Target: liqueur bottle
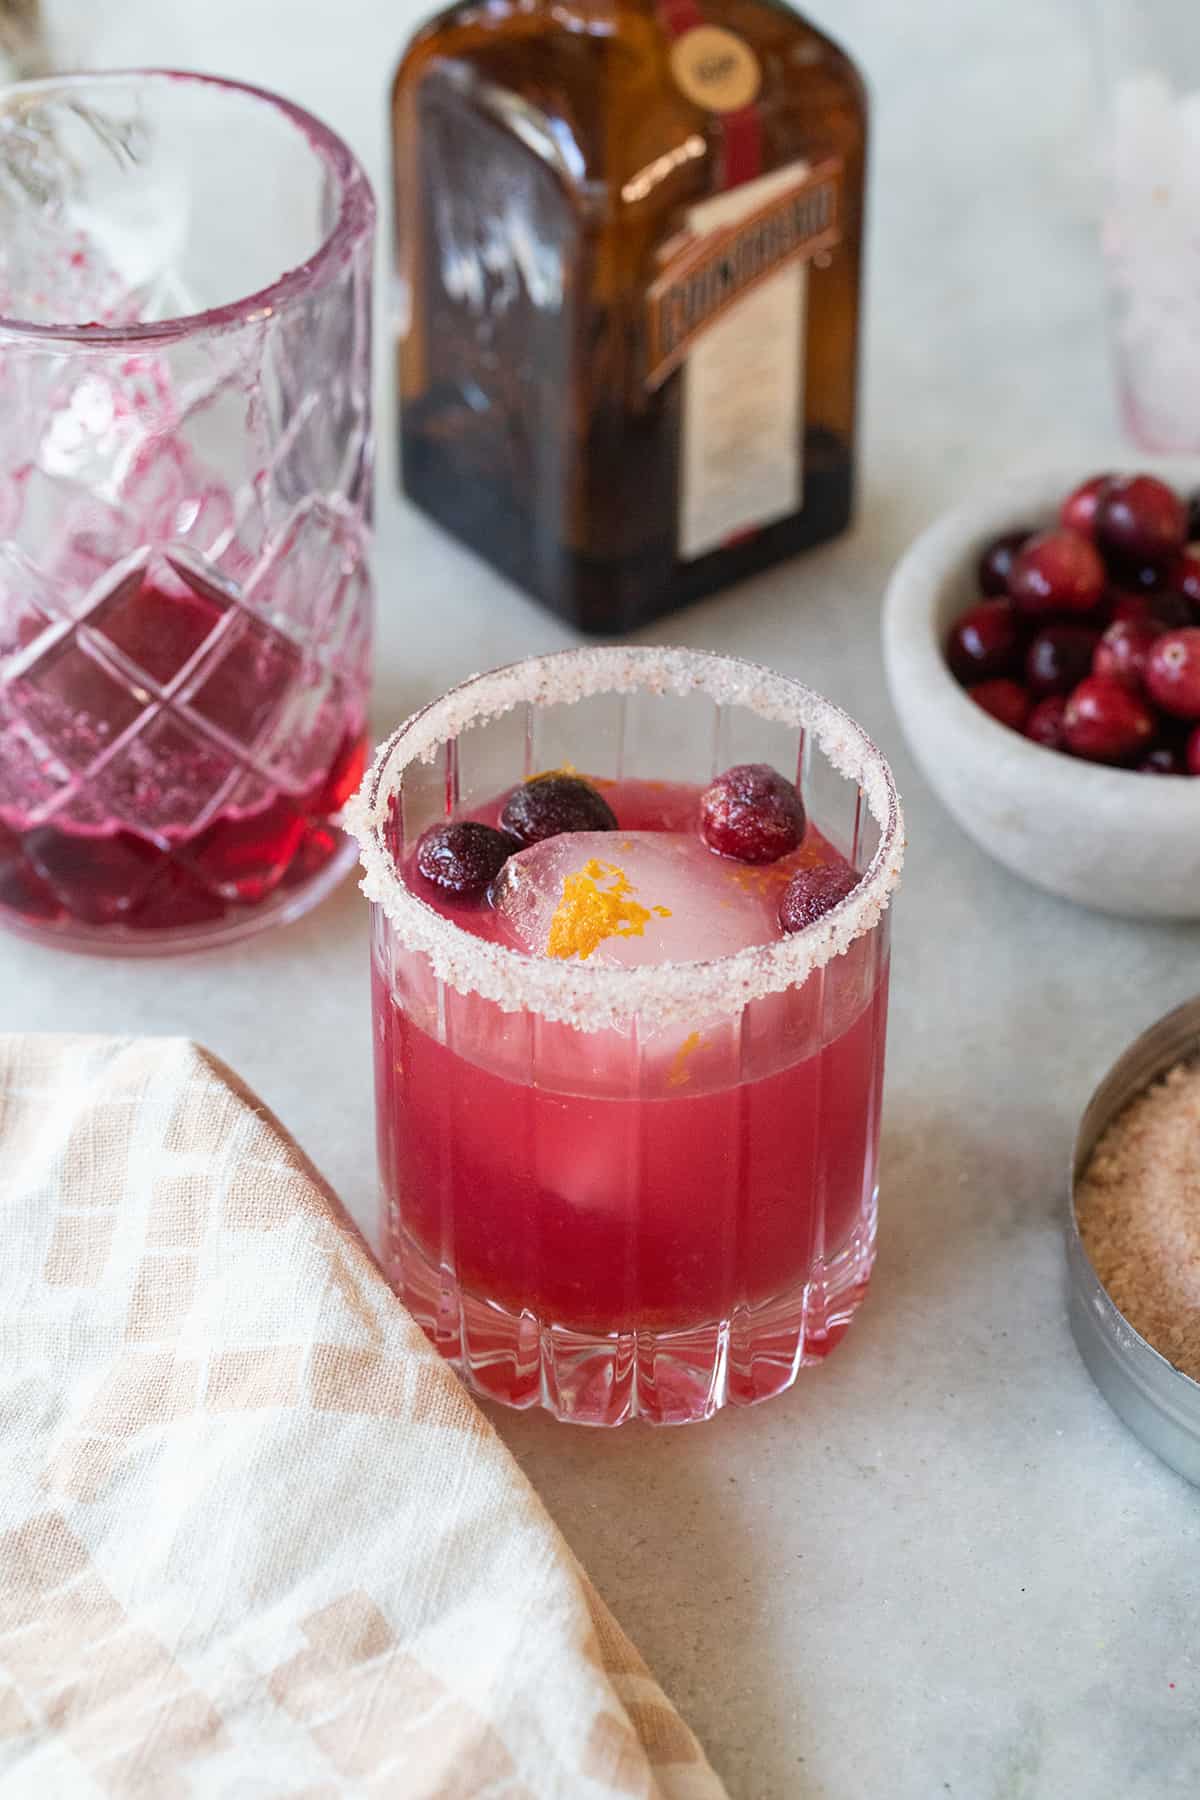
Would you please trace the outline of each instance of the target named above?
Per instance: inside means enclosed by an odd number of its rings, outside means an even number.
[[[400,64],[392,94],[403,486],[420,508],[582,631],[617,634],[843,530],[852,508],[866,121],[864,87],[850,59],[816,29],[774,0],[483,0],[449,7],[418,32]]]

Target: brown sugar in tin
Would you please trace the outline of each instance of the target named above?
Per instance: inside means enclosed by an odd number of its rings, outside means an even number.
[[[1186,1478],[1200,1485],[1200,1149],[1200,1002],[1197,998],[1156,1023],[1127,1049],[1094,1093],[1081,1122],[1073,1158],[1067,1238],[1070,1320],[1085,1365],[1116,1412],[1146,1445]]]

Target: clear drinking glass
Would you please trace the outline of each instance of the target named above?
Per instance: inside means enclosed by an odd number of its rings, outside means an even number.
[[[1109,277],[1116,366],[1126,429],[1141,447],[1156,452],[1190,452],[1200,448],[1200,139],[1200,7],[1177,0],[1096,0],[1102,65],[1101,149],[1105,183],[1102,241]]]
[[[154,71],[52,79],[0,91],[0,920],[42,940],[125,953],[187,948],[243,934],[307,909],[351,866],[354,848],[332,822],[363,770],[371,620],[367,556],[371,482],[370,319],[374,202],[364,174],[344,143],[310,115],[274,96],[226,81]]]
[[[434,1342],[481,1394],[585,1423],[684,1422],[779,1393],[838,1342],[865,1291],[875,1247],[877,1153],[888,977],[888,900],[898,877],[904,831],[890,771],[854,721],[799,683],[737,660],[680,650],[605,648],[560,653],[473,678],[406,722],[383,748],[347,816],[360,841],[372,905],[374,1013],[384,1263],[394,1285]],[[406,886],[405,864],[423,830],[449,815],[475,812],[535,772],[571,766],[602,782],[706,783],[718,770],[750,760],[796,775],[811,818],[862,876],[847,899],[803,932],[719,959],[613,968],[526,955],[465,930]]]

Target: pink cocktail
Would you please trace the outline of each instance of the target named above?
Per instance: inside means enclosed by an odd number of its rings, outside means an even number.
[[[373,201],[365,177],[344,143],[308,114],[260,90],[195,76],[151,71],[66,77],[12,87],[0,99],[0,921],[46,941],[127,954],[202,946],[293,916],[318,899],[353,860],[335,817],[362,776],[371,631],[368,549],[371,458],[369,351]]]
[[[352,809],[374,903],[373,974],[385,1265],[411,1310],[481,1393],[583,1422],[682,1421],[777,1394],[838,1342],[865,1290],[874,1253],[877,1154],[887,995],[887,902],[898,871],[903,832],[888,769],[858,726],[799,684],[731,660],[671,650],[569,651],[472,680],[405,725],[384,749]],[[566,766],[586,771],[615,819],[604,835],[568,833],[515,854],[485,894],[465,898],[442,891],[418,868],[419,847],[441,818],[497,823],[508,793],[529,776]],[[722,768],[746,761],[791,771],[808,811],[802,842],[757,867],[715,853],[697,836],[701,787]],[[797,874],[829,873],[840,898],[809,926],[783,933],[779,900]]]

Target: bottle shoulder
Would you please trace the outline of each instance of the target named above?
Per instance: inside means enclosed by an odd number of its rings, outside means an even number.
[[[671,56],[676,40],[652,4],[625,8],[605,0],[565,0],[551,12],[542,6],[458,3],[438,14],[414,36],[396,72],[396,108],[412,104],[420,90],[437,93],[442,107],[462,106],[487,115],[500,130],[521,139],[528,150],[557,165],[566,183],[619,193],[661,165],[660,185],[685,195],[705,187],[704,168],[713,161],[720,133],[719,116],[689,98],[673,75]],[[756,105],[777,162],[818,150],[860,154],[866,130],[866,94],[855,64],[835,43],[802,18],[772,0],[727,0],[719,16],[706,19],[741,38],[759,68]]]

